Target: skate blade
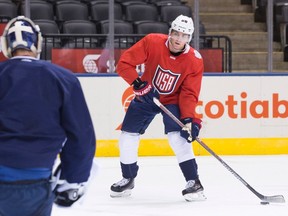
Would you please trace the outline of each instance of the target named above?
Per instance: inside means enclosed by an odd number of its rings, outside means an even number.
[[[205,201],[207,199],[203,192],[204,191],[199,191],[201,192],[194,193],[190,193],[183,195],[185,199],[187,202],[200,201]]]
[[[127,197],[131,196],[132,190],[126,190],[122,192],[117,192],[111,191],[110,196],[110,197],[115,198]]]

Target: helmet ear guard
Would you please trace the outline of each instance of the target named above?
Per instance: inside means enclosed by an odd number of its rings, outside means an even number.
[[[194,24],[192,18],[183,15],[179,15],[171,24],[171,26],[169,30],[169,35],[170,35],[172,30],[173,30],[184,33],[189,35],[189,37],[188,44],[191,41],[193,32],[194,32]]]
[[[39,26],[34,24],[31,20],[23,16],[18,16],[8,22],[4,30],[2,35],[1,40],[2,51],[5,57],[10,58],[11,58],[14,51],[18,49],[25,49],[33,52],[34,55],[38,58],[39,58],[42,50],[42,43],[43,39],[40,30]]]

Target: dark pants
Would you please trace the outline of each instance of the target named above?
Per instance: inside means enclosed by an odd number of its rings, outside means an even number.
[[[51,214],[54,197],[54,195],[51,190],[51,186],[48,180],[39,180],[37,181],[10,182],[0,182],[0,216],[50,216]]]
[[[122,131],[133,133],[139,133],[144,135],[145,131],[152,121],[157,114],[161,113],[163,117],[164,129],[165,129],[164,133],[166,134],[170,132],[179,131],[181,130],[181,127],[165,113],[155,104],[143,103],[139,101],[136,99],[134,99],[129,106],[124,118],[122,125]],[[164,106],[178,118],[180,118],[180,112],[179,108],[177,104],[170,104]]]

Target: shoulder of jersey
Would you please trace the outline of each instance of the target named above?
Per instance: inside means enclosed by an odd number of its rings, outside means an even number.
[[[201,60],[202,60],[202,56],[196,49],[192,48],[191,47],[190,52],[194,59],[195,58]]]

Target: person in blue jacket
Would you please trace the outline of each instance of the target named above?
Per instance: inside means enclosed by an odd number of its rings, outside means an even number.
[[[51,216],[53,202],[61,206],[70,206],[84,194],[86,183],[89,177],[95,155],[96,143],[94,128],[79,80],[71,71],[53,64],[39,59],[42,43],[42,38],[39,26],[35,25],[31,20],[23,16],[19,16],[8,22],[1,38],[2,53],[9,59],[0,63],[0,215],[7,216]],[[61,184],[56,183],[56,188],[52,190],[51,176],[58,154],[61,162]]]

